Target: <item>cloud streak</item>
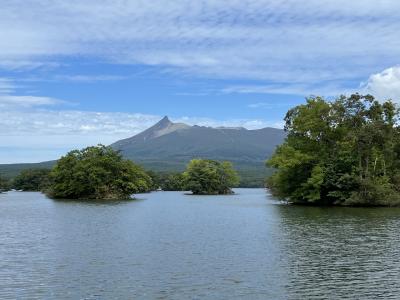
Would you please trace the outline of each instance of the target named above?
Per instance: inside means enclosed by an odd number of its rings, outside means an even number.
[[[149,115],[137,113],[103,112],[77,111],[78,110],[62,111],[37,109],[26,111],[20,110],[0,111],[0,137],[11,134],[16,136],[23,135],[93,135],[110,136],[114,139],[127,137],[138,133],[146,129],[154,124],[163,117],[159,115]],[[271,126],[274,127],[280,127],[279,123],[267,122],[263,120],[240,119],[218,120],[209,118],[193,117],[179,117],[172,119],[177,122],[184,122],[192,125],[211,126],[216,127],[220,126],[239,127],[244,127],[250,129],[254,129]]]
[[[58,105],[73,104],[66,101],[50,97],[29,95],[21,95],[16,93],[19,88],[12,80],[4,78],[0,78],[0,108],[5,112],[8,110],[28,109],[36,107],[53,106]]]
[[[4,2],[0,14],[0,67],[21,67],[21,60],[28,66],[46,62],[53,63],[61,56],[82,56],[93,57],[110,63],[139,64],[171,68],[178,72],[187,72],[193,75],[220,78],[242,78],[282,83],[291,82],[302,84],[313,82],[359,80],[388,66],[397,64],[400,51],[398,40],[400,21],[394,12],[400,11],[400,2],[392,0],[378,2],[359,0],[349,1],[337,0],[299,2],[295,0],[263,0],[229,1],[205,0],[193,1],[175,0],[166,2],[161,0],[149,1],[98,1],[21,0]]]
[[[65,103],[64,101],[48,97],[28,96],[1,95],[0,96],[0,108],[12,108],[16,107],[29,108],[33,107],[42,106],[56,105]]]

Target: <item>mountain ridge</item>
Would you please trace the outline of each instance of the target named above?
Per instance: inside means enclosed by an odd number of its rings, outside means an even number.
[[[198,158],[231,161],[242,177],[242,186],[251,187],[262,187],[265,177],[271,174],[272,170],[265,167],[265,160],[271,156],[277,145],[281,144],[286,136],[285,132],[281,129],[272,128],[268,127],[254,130],[237,127],[212,127],[195,125],[191,126],[185,124],[172,122],[166,116],[161,121],[139,134],[115,143],[110,146],[119,151],[126,157],[144,166],[148,169],[160,172],[180,172],[184,170],[187,164],[191,159]],[[182,124],[177,126],[174,124]]]
[[[114,142],[110,146],[121,153],[125,158],[130,159],[142,165],[147,169],[158,172],[180,172],[184,170],[188,162],[194,158],[201,158],[231,161],[239,172],[243,180],[257,182],[257,186],[262,186],[264,179],[272,170],[265,168],[265,160],[272,155],[277,145],[281,144],[287,135],[282,129],[268,127],[259,129],[248,129],[241,127],[212,127],[195,125],[191,126],[183,123],[174,123],[166,116],[149,128],[133,136]],[[15,176],[19,171],[29,168],[47,168],[53,166],[57,161],[47,161],[40,163],[0,165],[0,173]]]
[[[182,123],[174,123],[170,121],[168,117],[165,117],[148,129],[134,136],[112,143],[111,147],[121,152],[124,156],[137,161],[141,161],[152,158],[162,158],[181,157],[184,161],[188,158],[202,157],[214,159],[220,159],[240,161],[253,160],[265,160],[283,140],[285,135],[282,129],[266,128],[250,130],[242,128],[217,127],[217,128],[196,125],[192,126]]]

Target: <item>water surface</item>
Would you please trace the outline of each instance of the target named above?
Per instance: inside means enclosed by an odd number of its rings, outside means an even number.
[[[314,208],[282,205],[261,189],[238,189],[235,196],[192,196],[177,192],[160,192],[138,195],[139,200],[124,202],[95,202],[54,201],[38,193],[24,193],[12,192],[0,195],[0,299],[7,299],[255,299],[377,299],[400,299],[400,210],[384,208]]]

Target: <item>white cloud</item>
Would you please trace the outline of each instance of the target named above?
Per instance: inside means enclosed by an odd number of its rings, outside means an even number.
[[[19,88],[12,80],[5,78],[0,78],[0,108],[4,110],[17,109],[23,109],[44,106],[50,106],[64,104],[72,104],[62,100],[50,97],[27,95],[16,95],[15,93]]]
[[[29,108],[37,106],[42,106],[55,105],[65,103],[64,101],[48,97],[29,96],[1,95],[0,93],[0,108],[21,107],[25,108]]]
[[[75,1],[49,0],[19,0],[3,2],[0,14],[0,67],[14,67],[41,65],[47,62],[55,64],[60,57],[71,56],[90,57],[116,63],[156,65],[201,76],[223,78],[245,78],[276,82],[308,83],[318,81],[359,79],[368,75],[385,65],[397,64],[400,51],[398,36],[400,21],[396,13],[400,9],[400,2],[395,0],[377,1],[354,0],[350,2],[342,0],[309,1],[287,0],[202,0],[196,1],[174,0],[166,2],[162,0],[147,1],[141,0],[124,1],[98,0]]]
[[[262,102],[258,102],[256,103],[252,103],[248,105],[248,108],[257,109],[261,108],[264,109],[272,109],[278,107],[284,106],[288,106],[289,105],[284,103],[280,103]]]
[[[386,100],[391,99],[395,102],[400,103],[400,66],[396,66],[384,70],[382,72],[371,75],[367,81],[361,85],[363,90],[364,91],[373,95],[380,100]]]
[[[283,123],[280,121],[268,121],[260,119],[238,119],[218,120],[209,118],[193,117],[182,117],[173,120],[176,122],[181,122],[186,123],[192,125],[206,126],[213,127],[243,127],[247,129],[258,129],[266,127],[283,128]]]
[[[259,102],[257,103],[249,104],[248,107],[251,108],[260,108],[269,107],[269,103]]]
[[[16,110],[0,111],[0,136],[10,135],[11,132],[13,136],[26,135],[42,135],[51,136],[82,135],[80,136],[94,135],[107,137],[109,136],[114,140],[121,138],[125,138],[138,133],[146,129],[154,124],[162,118],[162,116],[156,115],[149,115],[137,113],[105,112],[96,112],[72,110],[57,111],[51,110],[40,110],[36,109],[27,111],[23,110]],[[241,119],[218,120],[209,118],[193,117],[179,117],[172,120],[176,122],[184,122],[192,125],[211,126],[216,127],[220,126],[243,127],[250,129],[260,128],[270,126],[276,126],[275,122],[267,122],[263,120]]]

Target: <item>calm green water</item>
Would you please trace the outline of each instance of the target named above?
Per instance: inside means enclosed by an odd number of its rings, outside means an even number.
[[[162,192],[140,195],[140,200],[128,202],[96,203],[53,201],[38,193],[10,193],[0,195],[0,299],[264,299],[400,299],[400,209],[311,208],[281,205],[260,189],[238,189],[234,196],[190,196],[175,192]]]

